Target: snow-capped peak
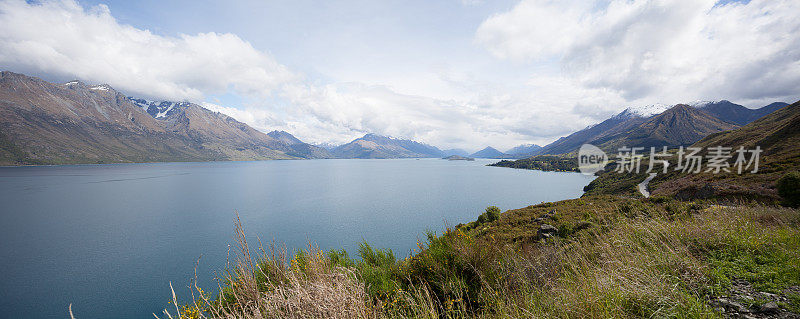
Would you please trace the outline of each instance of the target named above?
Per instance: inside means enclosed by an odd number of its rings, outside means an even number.
[[[624,111],[617,115],[619,117],[649,117],[664,112],[672,106],[664,104],[658,103],[654,104],[642,106],[635,106],[626,108]]]

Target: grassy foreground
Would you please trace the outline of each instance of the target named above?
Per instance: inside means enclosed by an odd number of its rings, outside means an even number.
[[[182,318],[371,318],[398,317],[428,318],[503,317],[554,317],[565,318],[652,317],[719,318],[728,305],[715,303],[719,296],[734,298],[742,285],[767,296],[779,296],[780,313],[800,312],[800,212],[796,209],[745,205],[733,207],[661,199],[639,200],[608,196],[591,196],[585,198],[542,204],[503,213],[499,218],[487,218],[428,236],[410,256],[398,259],[391,251],[376,249],[364,243],[355,259],[343,251],[322,251],[311,245],[289,259],[286,251],[273,247],[249,247],[240,223],[236,228],[239,241],[238,255],[219,279],[221,293],[211,294],[192,286],[194,300],[180,304],[175,300],[175,308],[166,311],[161,317]],[[767,302],[756,295],[737,301],[749,309],[757,309]]]

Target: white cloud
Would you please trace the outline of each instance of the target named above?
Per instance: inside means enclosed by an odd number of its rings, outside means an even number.
[[[489,145],[504,148],[566,132],[575,126],[557,124],[547,113],[549,108],[532,108],[530,103],[514,95],[489,93],[501,87],[496,85],[482,92],[478,88],[489,85],[472,81],[465,90],[476,92],[457,100],[446,100],[398,93],[386,86],[355,83],[317,84],[287,69],[267,53],[257,50],[249,43],[232,34],[206,33],[168,37],[119,23],[105,5],[99,5],[86,9],[71,0],[51,1],[35,4],[14,0],[1,0],[0,9],[0,64],[3,68],[56,78],[78,78],[88,82],[105,82],[130,95],[158,99],[202,101],[211,95],[232,91],[242,98],[243,104],[234,107],[217,103],[202,103],[206,108],[224,113],[263,131],[278,129],[286,130],[307,141],[343,143],[369,132],[419,140],[443,147],[463,147],[477,149]]]
[[[732,2],[721,6],[714,0],[614,0],[607,2],[524,0],[510,11],[490,17],[478,29],[475,40],[499,58],[521,61],[558,59],[565,74],[585,88],[601,88],[616,92],[628,102],[651,103],[656,102],[675,103],[697,99],[727,99],[757,105],[768,101],[784,99],[790,102],[800,94],[800,23],[795,13],[800,11],[800,2],[792,0],[753,0],[748,3]]]
[[[774,99],[788,101],[798,98],[800,75],[800,24],[791,13],[800,11],[800,2],[787,0],[757,1],[716,6],[713,0],[616,0],[604,2],[524,0],[507,12],[488,17],[476,31],[474,41],[489,50],[490,56],[479,46],[476,52],[452,52],[454,63],[434,64],[429,73],[409,72],[393,68],[392,59],[369,64],[371,72],[402,78],[400,82],[357,76],[354,83],[343,75],[331,83],[320,80],[332,77],[323,73],[311,79],[284,66],[269,53],[230,33],[206,33],[165,36],[118,22],[104,4],[86,8],[71,0],[55,0],[32,4],[19,0],[0,0],[0,67],[37,76],[62,79],[76,78],[92,83],[105,82],[130,95],[168,100],[214,101],[203,106],[229,115],[262,131],[287,130],[305,141],[343,143],[369,132],[423,141],[444,148],[458,147],[476,150],[489,145],[502,149],[525,143],[544,144],[613,115],[628,106],[656,103],[675,103],[701,99],[725,99],[757,105]],[[232,94],[239,105],[223,105],[212,97]],[[363,53],[356,45],[348,54],[357,60]],[[407,52],[425,52],[424,48],[408,47]]]
[[[0,65],[18,70],[31,70],[62,78],[77,78],[87,81],[102,81],[131,94],[177,100],[187,99],[200,100],[204,95],[231,89],[244,94],[268,94],[282,85],[297,79],[295,75],[269,55],[255,49],[247,42],[232,34],[205,33],[167,37],[118,23],[105,5],[98,5],[86,10],[72,0],[48,1],[38,4],[30,4],[20,0],[5,0],[0,2]]]

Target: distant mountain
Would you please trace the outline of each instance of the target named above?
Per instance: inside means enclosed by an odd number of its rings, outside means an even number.
[[[410,140],[393,138],[370,133],[349,143],[340,146],[333,149],[332,154],[338,158],[414,158],[443,157],[443,152],[437,148],[429,145]]]
[[[269,136],[288,145],[292,145],[303,144],[305,143],[301,141],[291,134],[287,132],[283,131],[274,130],[266,134]]]
[[[20,74],[5,71],[0,73],[0,163],[7,165],[30,164],[108,163],[129,162],[235,160],[284,159],[304,157],[288,145],[227,116],[187,102],[159,102],[130,98],[106,85],[90,86],[78,81],[56,84]]]
[[[625,110],[619,114],[600,123],[589,127],[559,139],[537,151],[535,155],[552,154],[564,154],[576,151],[584,144],[591,143],[604,137],[621,133],[631,129],[644,122],[646,118],[640,116],[636,113]]]
[[[710,114],[722,120],[739,125],[745,125],[788,105],[787,103],[777,102],[771,104],[758,109],[750,109],[726,100],[715,102],[708,102],[697,105],[697,108]]]
[[[534,144],[524,144],[511,148],[504,153],[513,156],[528,155],[532,155],[537,153],[542,147],[538,145]]]
[[[326,150],[331,151],[337,147],[341,145],[328,142],[324,142],[322,143],[318,143],[312,144],[315,146],[326,149]]]
[[[789,105],[788,103],[780,102],[774,102],[770,104],[755,110],[753,118],[753,121],[760,119],[776,111],[784,108]]]
[[[448,150],[443,150],[442,152],[444,156],[448,156],[455,155],[463,157],[467,157],[469,154],[470,153],[465,150],[461,149],[446,149]]]
[[[679,104],[626,131],[611,135],[592,141],[593,144],[607,151],[616,151],[617,148],[625,146],[630,147],[655,147],[666,146],[671,147],[675,146],[690,145],[711,134],[737,128],[738,125],[723,121],[707,113],[687,105]]]
[[[128,98],[135,104],[139,106],[174,132],[182,133],[208,145],[212,145],[212,149],[225,154],[231,159],[236,160],[256,159],[263,154],[268,154],[276,150],[291,158],[330,158],[331,154],[326,150],[304,143],[285,131],[274,131],[266,134],[223,114],[206,109],[199,105],[187,102],[155,101],[147,101],[142,99]]]
[[[662,113],[672,107],[669,105],[663,104],[656,104],[641,106],[633,106],[626,109],[624,111],[617,115],[618,117],[627,118],[639,117],[646,118]]]
[[[652,117],[663,113],[671,108],[663,104],[655,104],[642,107],[632,107],[602,122],[561,138],[545,146],[534,154],[564,154],[576,151],[583,144],[589,143],[597,145],[605,143],[613,139],[619,139],[622,135],[630,133],[639,134],[638,139],[644,139],[647,132],[639,127]],[[758,109],[750,109],[724,100],[717,102],[701,101],[690,103],[691,106],[708,114],[720,121],[729,123],[735,126],[747,124],[787,105],[786,103],[777,102]],[[691,138],[677,139],[685,141],[698,138],[695,136]],[[716,131],[712,129],[705,132],[697,132],[703,134]],[[672,134],[665,132],[661,132],[657,134]],[[683,131],[675,134],[687,134]],[[661,137],[652,137],[657,141]],[[679,122],[672,125],[681,126]]]
[[[332,158],[333,156],[328,149],[313,145],[303,142],[288,132],[276,130],[266,134],[267,135],[286,144],[291,149],[286,152],[290,155],[306,158]]]
[[[505,156],[505,154],[492,147],[487,147],[479,151],[469,155],[469,157],[478,158],[501,158]]]
[[[738,129],[711,135],[694,144],[695,147],[706,148],[720,146],[738,147],[742,146],[749,150],[757,146],[761,148],[764,155],[771,159],[767,162],[773,164],[787,166],[783,168],[800,166],[800,127],[800,101],[784,107]]]

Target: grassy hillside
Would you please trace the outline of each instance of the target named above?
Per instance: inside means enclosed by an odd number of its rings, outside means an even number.
[[[313,246],[290,254],[282,250],[249,247],[240,223],[236,228],[239,247],[237,256],[220,277],[220,291],[210,293],[192,286],[194,300],[176,304],[166,316],[179,312],[182,318],[545,318],[800,318],[800,209],[777,206],[775,183],[781,175],[798,169],[800,101],[737,130],[711,135],[694,145],[700,147],[719,145],[750,148],[757,145],[763,149],[762,170],[755,174],[684,174],[673,171],[652,182],[654,198],[645,199],[635,196],[635,186],[645,175],[603,173],[589,185],[583,198],[540,204],[501,213],[491,206],[472,222],[432,233],[407,256],[362,244],[356,257],[343,250],[322,251]],[[549,161],[531,165],[549,165],[560,160],[555,157]]]
[[[410,317],[416,318],[517,317],[565,318],[654,317],[709,318],[745,311],[756,317],[798,314],[800,304],[800,210],[757,206],[747,207],[723,207],[700,202],[640,200],[610,196],[592,197],[537,205],[506,212],[497,220],[484,222],[470,229],[462,226],[436,234],[431,232],[412,254],[398,258],[393,252],[362,244],[356,259],[342,251],[321,251],[312,246],[298,252],[289,260],[285,251],[269,247],[260,250],[247,246],[241,226],[237,227],[240,243],[238,257],[220,277],[222,290],[218,295],[192,286],[196,300],[168,310],[173,316],[179,311],[184,318],[317,318],[322,317],[355,318]]]

